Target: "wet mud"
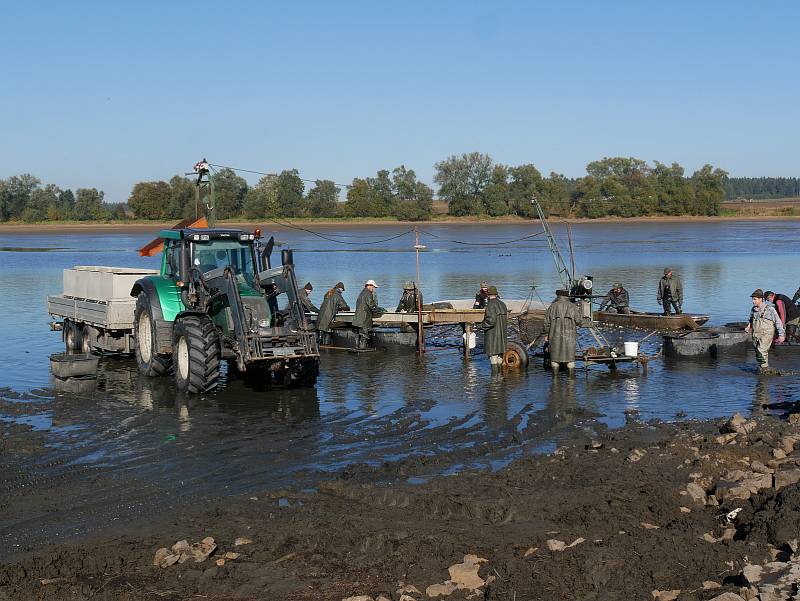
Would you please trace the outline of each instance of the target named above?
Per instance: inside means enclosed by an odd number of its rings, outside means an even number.
[[[350,597],[408,599],[646,599],[708,600],[728,591],[754,599],[760,588],[751,571],[766,564],[790,566],[800,527],[800,483],[793,477],[799,473],[800,424],[766,415],[750,420],[631,424],[613,431],[589,420],[572,431],[552,453],[526,454],[498,471],[465,471],[409,484],[406,474],[423,471],[416,463],[434,460],[419,458],[373,466],[358,465],[317,480],[312,488],[294,488],[221,499],[176,498],[174,510],[144,519],[105,524],[102,531],[74,542],[38,547],[0,565],[0,599],[214,599],[342,600]],[[159,548],[163,558],[178,541],[197,543],[211,536],[215,547],[208,558],[154,566]],[[471,579],[463,579],[458,569],[473,566],[464,557],[478,556]]]

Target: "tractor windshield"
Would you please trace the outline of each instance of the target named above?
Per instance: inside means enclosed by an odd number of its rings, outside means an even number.
[[[242,277],[249,285],[254,286],[255,269],[251,244],[232,240],[211,240],[207,242],[196,242],[192,244],[192,265],[205,273],[212,270],[230,265],[234,268],[238,277]]]

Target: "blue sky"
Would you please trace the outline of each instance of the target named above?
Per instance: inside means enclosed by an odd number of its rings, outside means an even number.
[[[3,81],[0,103],[0,179],[26,171],[62,187],[99,187],[110,201],[125,201],[134,182],[169,178],[205,156],[212,162],[263,171],[297,168],[306,179],[327,178],[344,183],[404,164],[431,184],[435,162],[463,152],[481,151],[506,164],[534,163],[542,172],[582,176],[587,162],[611,155],[681,163],[689,173],[707,162],[740,176],[796,176],[800,125],[797,24],[800,4],[789,2],[563,2],[303,2],[145,3],[83,2],[7,3],[0,18],[0,61]]]

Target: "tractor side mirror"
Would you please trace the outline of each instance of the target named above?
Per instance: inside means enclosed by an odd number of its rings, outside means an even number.
[[[275,244],[274,237],[275,236],[271,236],[264,247],[261,253],[262,269],[271,269],[271,254]]]

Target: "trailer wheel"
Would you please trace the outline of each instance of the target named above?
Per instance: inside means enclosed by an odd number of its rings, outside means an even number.
[[[193,394],[209,391],[217,386],[220,373],[221,351],[220,339],[216,327],[211,319],[206,316],[188,315],[176,321],[173,331],[173,342],[176,385],[179,391],[186,392]]]
[[[81,352],[82,346],[81,334],[77,323],[65,318],[63,328],[63,338],[67,353],[76,352]]]
[[[165,375],[169,371],[171,364],[171,357],[157,354],[157,325],[153,315],[150,299],[146,292],[140,292],[137,297],[134,315],[134,335],[136,343],[135,352],[139,370],[142,374],[151,377]]]
[[[522,345],[513,341],[509,341],[507,344],[507,349],[504,355],[503,362],[506,367],[513,369],[520,369],[524,370],[528,367],[529,359],[526,348]]]

